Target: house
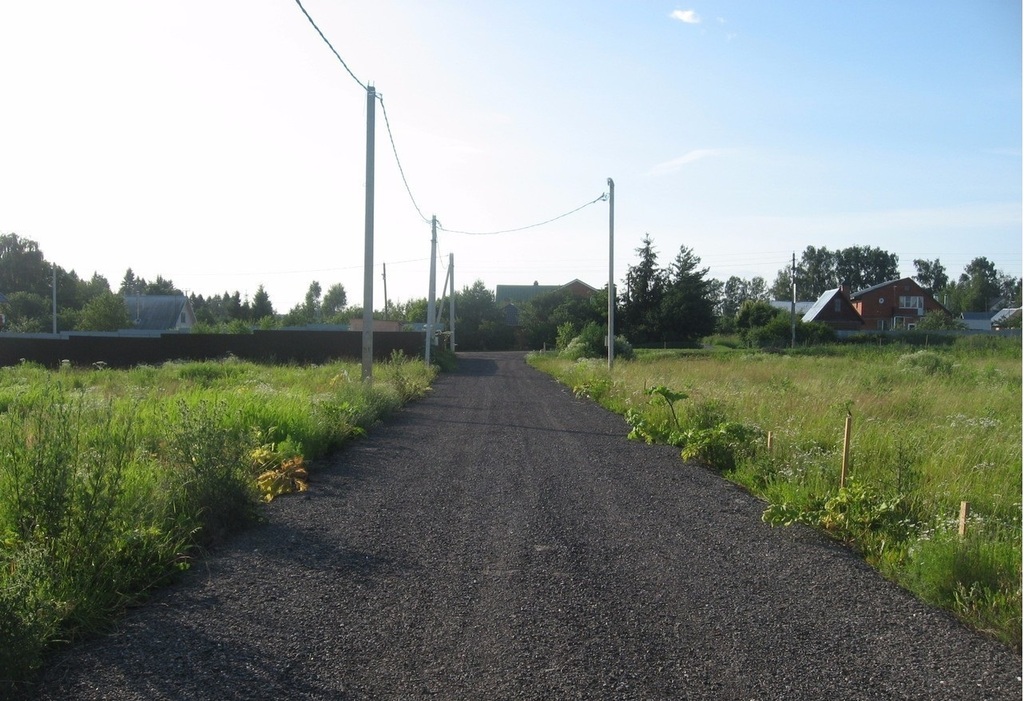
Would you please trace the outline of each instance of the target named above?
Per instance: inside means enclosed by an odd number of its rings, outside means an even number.
[[[135,329],[151,331],[165,331],[169,330],[188,331],[196,324],[196,317],[190,300],[183,295],[126,295],[124,298],[129,317]]]
[[[785,300],[773,300],[768,302],[769,305],[788,314],[793,308],[793,302]],[[815,305],[815,301],[795,301],[795,312],[798,316],[802,316]]]
[[[936,311],[949,315],[949,311],[943,305],[936,301],[930,293],[910,277],[889,281],[858,291],[850,296],[850,300],[864,322],[864,330],[890,330],[897,329],[910,330],[915,328],[919,319],[929,312]]]
[[[992,322],[993,312],[962,312],[961,319],[964,323],[967,329],[983,331],[992,331]]]
[[[844,287],[825,291],[812,306],[802,317],[803,323],[816,322],[823,323],[836,330],[861,330],[864,326],[864,321],[851,301]]]
[[[993,330],[1000,330],[1008,328],[1021,328],[1021,320],[1022,308],[1005,308],[995,313],[990,320],[991,324]]]
[[[496,285],[495,303],[503,312],[506,325],[513,326],[519,326],[519,311],[523,305],[536,297],[546,294],[557,293],[565,293],[582,298],[590,298],[596,293],[596,289],[578,279],[562,285],[540,285],[536,281],[531,285]]]

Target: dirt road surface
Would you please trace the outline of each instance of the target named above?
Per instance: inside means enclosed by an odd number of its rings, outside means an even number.
[[[831,700],[852,699],[1021,699],[1021,657],[920,602],[882,578],[845,549],[803,528],[773,529],[760,521],[764,504],[700,467],[684,464],[675,449],[628,442],[626,423],[525,365],[522,354],[461,354],[460,371],[440,377],[429,397],[398,412],[315,471],[309,494],[278,499],[267,508],[268,522],[228,543],[146,604],[128,613],[110,635],[91,639],[55,657],[32,695],[40,699],[598,699]]]

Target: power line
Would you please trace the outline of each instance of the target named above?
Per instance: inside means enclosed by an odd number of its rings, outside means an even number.
[[[478,232],[464,231],[446,228],[438,221],[438,228],[450,233],[475,236],[484,236],[497,235],[517,232],[542,226],[566,217],[594,204],[599,201],[603,201],[607,199],[607,193],[602,193],[600,196],[572,210],[546,220],[520,227],[502,230],[483,232]]]
[[[422,220],[426,223],[430,223],[431,219],[426,217],[418,205],[413,195],[407,180],[400,160],[390,124],[385,104],[382,96],[378,94],[378,99],[381,105],[387,132],[402,180],[413,206],[416,210]]]
[[[317,32],[321,38],[331,50],[345,69],[356,83],[360,85],[364,91],[368,89],[366,85],[358,79],[323,33],[303,6],[300,0],[294,0],[309,22]]]

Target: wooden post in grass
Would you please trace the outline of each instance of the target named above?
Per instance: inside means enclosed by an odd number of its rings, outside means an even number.
[[[844,444],[840,480],[840,489],[844,488],[848,471],[850,446],[852,427],[852,415],[848,412],[845,422]]]
[[[969,502],[965,501],[962,501],[960,507],[959,526],[958,531],[960,539],[966,537],[967,523],[967,519],[969,512]]]
[[[773,434],[770,430],[767,434],[767,449],[770,454],[773,447]]]

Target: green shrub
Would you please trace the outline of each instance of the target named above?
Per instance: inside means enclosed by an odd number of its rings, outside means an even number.
[[[607,356],[607,335],[605,327],[593,322],[588,322],[577,336],[570,341],[560,353],[559,357],[574,361],[587,358],[599,358]],[[616,357],[625,360],[633,359],[634,352],[632,347],[624,337],[619,336],[614,339],[614,351]]]

